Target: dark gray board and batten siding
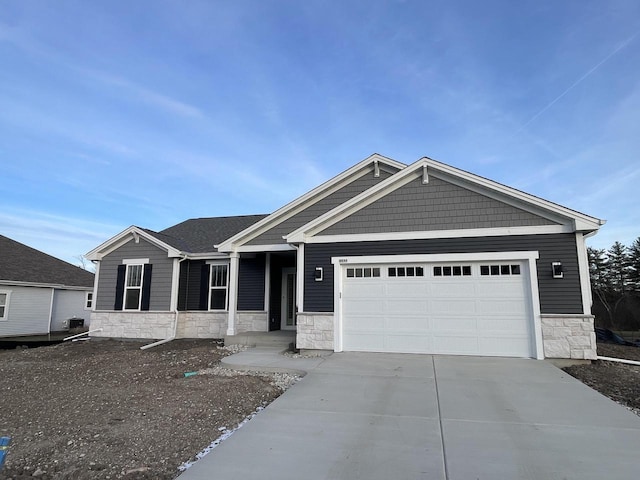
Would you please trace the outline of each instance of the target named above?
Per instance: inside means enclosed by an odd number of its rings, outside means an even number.
[[[306,244],[305,249],[304,286],[304,312],[332,312],[334,308],[334,273],[331,258],[368,255],[388,255],[466,253],[512,251],[538,251],[537,271],[541,313],[545,314],[581,314],[583,310],[575,234],[536,235],[412,240],[316,244]],[[551,272],[551,264],[554,260],[562,262],[565,278],[553,279]],[[321,283],[313,280],[316,265],[324,268],[324,279]]]
[[[105,256],[100,263],[97,295],[96,310],[114,310],[116,291],[118,266],[126,259],[135,259],[148,258],[153,267],[151,281],[149,311],[166,311],[170,310],[171,286],[173,267],[173,259],[167,257],[166,251],[140,238],[138,243],[132,240]]]

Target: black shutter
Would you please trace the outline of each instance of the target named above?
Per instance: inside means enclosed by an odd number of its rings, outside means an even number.
[[[124,289],[125,285],[126,265],[118,265],[117,270],[116,290],[115,295],[114,310],[122,310],[123,308]]]
[[[150,307],[151,280],[152,264],[145,264],[143,267],[143,277],[142,290],[141,311],[148,311]]]
[[[187,296],[188,292],[189,270],[190,261],[186,261],[179,263],[180,269],[178,284],[178,299],[177,310],[182,311],[187,310]]]
[[[210,265],[204,264],[201,269],[200,288],[200,295],[199,310],[209,310],[208,300],[209,302],[209,292],[210,270]]]

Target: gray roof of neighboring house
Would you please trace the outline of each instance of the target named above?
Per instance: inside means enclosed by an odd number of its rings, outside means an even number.
[[[92,287],[94,283],[94,274],[85,270],[4,236],[0,235],[0,280],[42,284],[51,284],[82,287]]]
[[[216,252],[214,246],[254,224],[268,215],[246,215],[242,216],[214,217],[190,219],[158,232],[142,229],[162,242],[182,251],[192,253]]]

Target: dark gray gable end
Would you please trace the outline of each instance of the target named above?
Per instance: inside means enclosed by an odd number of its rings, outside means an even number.
[[[428,183],[423,184],[421,175],[417,174],[413,180],[318,233],[317,235],[332,235],[401,232],[470,229],[524,226],[558,225],[558,223],[525,210],[449,182],[434,175],[430,176]]]

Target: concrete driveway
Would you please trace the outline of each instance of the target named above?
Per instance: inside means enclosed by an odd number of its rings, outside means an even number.
[[[232,436],[181,476],[180,480],[229,479],[475,479],[631,479],[640,476],[640,418],[544,361],[521,359],[361,353],[336,353],[322,360],[289,359],[266,349],[252,349],[228,361],[269,368],[286,366],[308,370],[308,375]]]

